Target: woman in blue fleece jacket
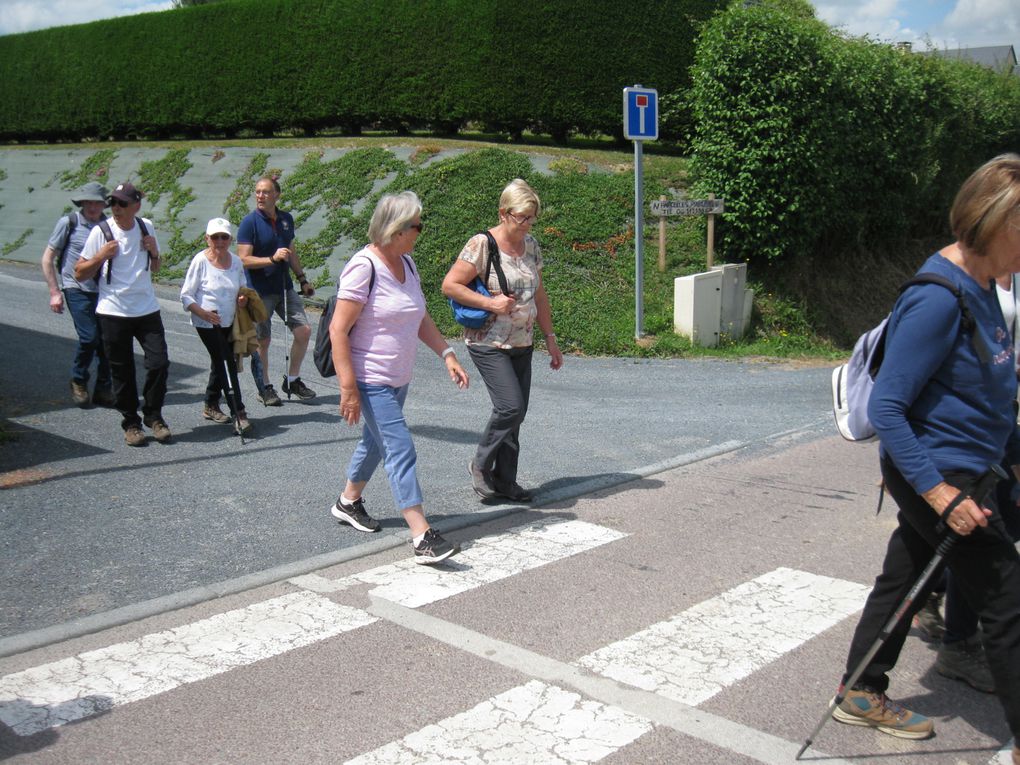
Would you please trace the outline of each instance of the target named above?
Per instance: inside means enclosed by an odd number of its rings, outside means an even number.
[[[995,463],[1020,464],[1020,436],[1013,408],[1017,390],[1016,362],[993,282],[1001,274],[1020,271],[1020,156],[1006,153],[981,166],[961,187],[949,215],[955,241],[930,257],[919,270],[944,276],[961,288],[975,326],[964,327],[960,304],[951,292],[937,284],[910,286],[896,303],[888,325],[886,354],[867,409],[881,441],[881,468],[886,488],[899,506],[898,526],[890,539],[883,568],[868,599],[851,644],[844,682],[866,655],[882,629],[932,557],[940,540],[939,519],[960,491]],[[987,659],[1013,736],[1020,743],[1020,558],[990,497],[983,508],[967,498],[947,515],[947,527],[960,537],[947,562],[971,606],[981,615]],[[931,719],[891,702],[885,695],[889,672],[895,664],[911,623],[907,617],[879,650],[833,715],[840,722],[871,727],[901,738],[927,738],[934,730]],[[1020,765],[1020,744],[1013,751],[1014,764]],[[915,601],[915,612],[924,601],[923,596]]]

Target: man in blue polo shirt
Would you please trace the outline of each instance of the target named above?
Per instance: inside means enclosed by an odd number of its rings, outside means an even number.
[[[261,366],[264,371],[264,380],[260,380],[256,364],[252,364],[253,373],[260,389],[257,397],[265,406],[281,406],[282,402],[271,384],[261,384],[270,379],[268,369],[272,314],[276,313],[291,330],[293,337],[289,360],[290,367],[283,379],[282,392],[306,400],[317,395],[300,380],[300,369],[311,335],[311,327],[301,299],[295,290],[290,275],[291,268],[298,278],[302,296],[313,296],[314,290],[307,280],[293,245],[294,223],[292,216],[276,207],[281,191],[276,178],[264,177],[258,180],[255,187],[256,208],[241,221],[237,233],[237,253],[247,271],[251,285],[259,294],[270,318],[257,325]]]

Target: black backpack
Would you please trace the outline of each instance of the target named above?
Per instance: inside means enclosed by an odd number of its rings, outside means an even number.
[[[329,328],[335,309],[337,298],[335,292],[328,300],[318,323],[315,343],[313,351],[313,360],[316,367],[322,377],[331,377],[336,376],[336,371],[333,363],[331,339],[329,333]],[[370,295],[375,283],[376,276],[374,262],[371,258],[367,258],[371,268],[371,274],[366,299]],[[417,276],[415,269],[409,257],[405,254],[403,257],[407,268],[412,275]]]
[[[65,242],[61,250],[56,263],[56,270],[59,275],[61,273],[67,250],[71,241],[71,237],[75,230],[78,224],[78,213],[72,212],[67,215],[68,228],[66,234]]]

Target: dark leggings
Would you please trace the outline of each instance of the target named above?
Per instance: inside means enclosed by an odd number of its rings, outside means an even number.
[[[205,404],[212,406],[217,406],[223,393],[231,414],[245,411],[241,396],[234,355],[230,352],[231,344],[231,326],[226,327],[195,328],[211,359],[210,372],[205,395]],[[230,391],[232,386],[232,396]]]
[[[1020,557],[1009,536],[993,495],[984,504],[994,511],[988,526],[959,539],[947,558],[949,568],[968,603],[980,616],[989,666],[1012,734],[1020,740]],[[932,557],[942,535],[937,528],[939,518],[923,498],[917,494],[888,459],[882,459],[881,466],[886,488],[899,507],[898,525],[889,542],[883,568],[868,599],[852,640],[844,682],[863,659],[896,609],[904,599]],[[888,673],[896,663],[911,623],[910,617],[923,605],[925,592],[914,601],[910,611],[878,651],[860,677],[858,684],[884,693],[888,686]],[[973,477],[957,473],[945,475],[945,480],[956,487],[966,485]]]
[[[487,388],[492,405],[492,413],[476,450],[475,463],[481,470],[491,472],[496,488],[509,487],[516,483],[520,449],[519,432],[528,410],[531,382],[532,346],[509,349],[470,345],[468,351]]]

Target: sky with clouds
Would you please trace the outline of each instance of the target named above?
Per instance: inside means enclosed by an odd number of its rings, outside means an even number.
[[[818,18],[853,35],[867,35],[877,40],[892,42],[908,41],[923,50],[929,43],[939,48],[971,47],[1012,44],[1020,52],[1020,0],[814,0]],[[0,0],[0,35],[150,11],[164,10],[172,6],[171,0]]]

